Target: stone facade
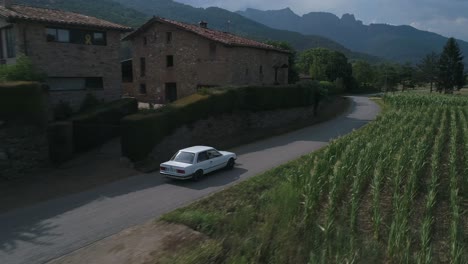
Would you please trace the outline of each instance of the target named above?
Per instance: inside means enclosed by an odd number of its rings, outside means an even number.
[[[195,93],[199,87],[229,86],[260,85],[287,84],[287,75],[288,53],[279,51],[252,47],[227,45],[210,39],[167,23],[154,22],[144,30],[137,34],[130,40],[133,51],[133,82],[129,94],[135,97],[140,101],[162,104],[174,100],[170,94],[170,86],[176,87],[177,98],[181,98]],[[173,66],[168,67],[168,56],[172,56]]]
[[[19,177],[27,173],[33,172],[48,165],[49,161],[47,134],[44,128],[32,125],[19,124],[7,124],[0,120],[0,180],[5,179],[10,179]]]
[[[51,107],[62,101],[67,102],[76,110],[79,106],[88,92],[94,94],[97,98],[107,101],[119,99],[121,95],[121,70],[119,54],[121,32],[113,30],[94,29],[100,31],[105,31],[106,37],[106,45],[93,45],[53,42],[47,41],[46,28],[53,27],[68,29],[76,29],[93,30],[92,28],[88,28],[68,26],[61,26],[22,21],[12,24],[7,23],[4,19],[0,19],[0,27],[8,26],[13,29],[15,37],[15,43],[16,57],[7,59],[3,62],[8,63],[14,63],[17,57],[23,54],[30,58],[34,65],[48,76],[48,82],[51,82],[51,78],[60,79],[62,84],[63,88],[49,90]],[[67,81],[78,80],[84,83],[84,78],[102,78],[102,87],[95,89],[91,89],[84,86],[79,89],[69,89]]]

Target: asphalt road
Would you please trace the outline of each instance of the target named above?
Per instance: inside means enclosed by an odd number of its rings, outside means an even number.
[[[233,149],[238,155],[236,168],[231,171],[222,171],[210,175],[198,182],[174,182],[161,178],[158,173],[142,174],[85,192],[41,203],[31,207],[8,212],[0,216],[0,264],[33,263],[43,263],[66,254],[132,226],[142,223],[231,185],[327,145],[329,140],[347,134],[374,119],[380,110],[378,106],[366,97],[350,97],[353,102],[351,109],[345,114],[330,121],[300,130]]]

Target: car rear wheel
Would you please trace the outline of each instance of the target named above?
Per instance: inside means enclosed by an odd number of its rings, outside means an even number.
[[[235,164],[234,158],[233,160],[232,158],[230,159],[229,160],[226,166],[227,169],[233,169]]]
[[[198,170],[198,171],[194,173],[192,179],[195,181],[197,181],[201,179],[203,175],[203,171],[202,170]]]

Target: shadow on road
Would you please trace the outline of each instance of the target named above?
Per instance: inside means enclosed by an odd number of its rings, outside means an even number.
[[[240,179],[241,175],[245,174],[248,170],[241,168],[236,167],[231,170],[225,170],[214,172],[204,176],[203,178],[196,182],[190,180],[184,181],[171,180],[167,180],[167,183],[181,187],[186,188],[198,190],[202,190],[207,188],[230,185]]]

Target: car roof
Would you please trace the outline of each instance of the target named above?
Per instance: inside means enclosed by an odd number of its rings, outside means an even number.
[[[193,153],[197,153],[205,151],[212,149],[213,149],[213,147],[205,146],[195,146],[191,147],[179,150],[181,151]]]

